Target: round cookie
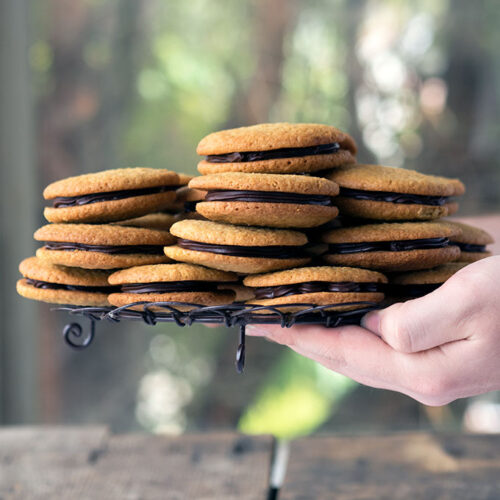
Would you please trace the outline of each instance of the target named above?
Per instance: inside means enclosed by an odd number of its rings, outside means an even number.
[[[113,285],[121,285],[121,291],[110,295],[109,299],[112,304],[119,307],[141,301],[154,302],[181,302],[208,306],[215,305],[222,305],[233,302],[235,294],[232,290],[220,290],[221,283],[230,283],[237,282],[237,278],[234,274],[190,264],[175,263],[173,264],[166,264],[139,266],[115,272],[109,278],[109,283]],[[143,306],[134,306],[133,309],[143,309]],[[169,311],[158,307],[152,310]],[[181,306],[182,310],[187,310],[188,308]]]
[[[423,174],[415,171],[400,168],[377,165],[353,164],[338,167],[328,174],[327,178],[339,184],[340,192],[336,202],[342,215],[369,219],[388,220],[429,220],[448,215],[456,210],[458,206],[456,202],[450,201],[450,197],[463,194],[465,190],[464,186],[459,180]]]
[[[185,211],[185,203],[186,191],[188,191],[187,185],[194,176],[189,175],[181,173],[178,173],[179,179],[179,183],[178,187],[175,192],[175,199],[171,202],[165,207],[162,211],[172,215],[179,215]]]
[[[35,240],[45,242],[44,246],[38,249],[36,253],[37,257],[54,264],[91,269],[114,269],[146,264],[164,263],[170,260],[163,254],[163,246],[174,243],[175,239],[169,232],[144,228],[129,227],[109,224],[98,225],[80,224],[49,224],[38,229],[34,235]]]
[[[401,300],[420,297],[432,292],[439,287],[452,276],[468,264],[464,262],[451,262],[426,270],[403,273],[392,276],[388,288],[388,295],[399,298]]]
[[[253,289],[242,284],[238,282],[239,283],[221,283],[218,287],[222,290],[232,290],[235,294],[234,302],[244,302],[254,298],[254,294]]]
[[[103,307],[110,306],[108,299],[108,294],[116,291],[117,287],[111,286],[108,282],[109,272],[97,270],[89,270],[55,265],[35,257],[30,257],[20,263],[19,269],[24,278],[18,281],[16,287],[19,294],[27,298],[50,303],[74,305]]]
[[[307,304],[307,307],[334,304],[343,304],[349,302],[379,302],[383,300],[387,278],[382,274],[374,271],[345,267],[318,266],[293,269],[254,276],[248,276],[243,281],[246,286],[254,288],[255,298],[246,302],[257,305]],[[342,310],[366,307],[366,303],[338,308],[334,310]]]
[[[310,259],[305,253],[307,238],[304,234],[295,231],[236,226],[209,221],[191,220],[185,220],[175,223],[171,228],[171,233],[179,238],[176,245],[165,247],[165,254],[173,260],[198,264],[211,268],[248,274],[263,272],[294,267],[308,263]]]
[[[452,239],[452,243],[458,246],[461,251],[460,257],[458,259],[459,262],[465,262],[470,263],[490,256],[493,254],[486,249],[486,245],[494,243],[493,237],[483,229],[459,222],[451,221],[441,221],[452,226],[450,227],[458,229],[461,232]]]
[[[162,213],[154,213],[135,218],[112,223],[111,224],[123,226],[135,227],[161,230],[168,231],[172,224],[178,220],[174,215],[167,213],[160,212]]]
[[[348,135],[332,126],[317,124],[266,123],[257,125],[215,132],[203,138],[198,145],[197,154],[208,156],[198,164],[198,170],[203,174],[226,172],[273,173],[297,173],[312,172],[354,162],[357,149],[354,140]]]
[[[109,170],[67,178],[53,183],[46,187],[43,193],[45,199],[52,201],[53,206],[44,208],[44,216],[50,222],[88,222],[92,223],[117,221],[140,216],[148,213],[160,211],[171,203],[175,198],[175,190],[179,185],[179,175],[168,170],[137,167]]]
[[[407,222],[399,223],[369,224],[361,226],[334,229],[323,234],[321,238],[323,242],[328,244],[328,248],[322,259],[329,264],[360,267],[385,271],[404,271],[426,269],[456,260],[461,253],[457,246],[450,244],[450,240],[460,232],[448,225],[438,222]]]
[[[184,186],[188,185],[188,183],[195,177],[192,175],[177,172],[178,178],[179,179],[178,183],[179,189]]]
[[[184,186],[177,191],[177,199],[176,199],[178,215],[179,220],[186,219],[196,219],[201,220],[205,219],[203,216],[196,212],[196,207],[197,203],[205,198],[206,192],[201,190],[191,188],[187,186]]]
[[[338,185],[324,178],[295,175],[246,173],[236,172],[223,173],[197,177],[190,182],[188,187],[207,191],[203,201],[196,203],[196,211],[208,219],[221,222],[243,225],[283,228],[300,228],[318,226],[334,219],[338,212],[331,199],[338,194]]]

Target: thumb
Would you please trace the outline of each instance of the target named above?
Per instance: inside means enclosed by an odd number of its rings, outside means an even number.
[[[395,304],[383,310],[372,311],[365,316],[362,321],[362,326],[381,337],[386,343],[399,352],[412,353],[427,350],[449,342],[463,339],[468,336],[467,329],[464,327],[471,315],[471,306],[462,290],[446,284],[435,291],[423,297],[405,302]]]

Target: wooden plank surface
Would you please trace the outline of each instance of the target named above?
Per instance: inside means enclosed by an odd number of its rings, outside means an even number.
[[[5,427],[0,429],[0,500],[71,498],[71,493],[76,492],[92,477],[95,459],[106,444],[108,433],[105,427],[46,427],[42,428],[30,427]]]
[[[268,492],[270,466],[274,441],[269,436],[249,437],[233,433],[188,435],[173,437],[150,435],[109,435],[102,429],[21,430],[7,429],[0,431],[0,500],[6,500],[54,498],[88,500],[93,499],[167,499],[265,499]]]
[[[500,496],[500,436],[457,435],[453,436],[432,435],[424,433],[380,436],[334,437],[330,436],[305,438],[292,442],[289,462],[284,484],[279,496],[280,500],[319,499],[352,500],[384,499],[441,500],[498,500]]]

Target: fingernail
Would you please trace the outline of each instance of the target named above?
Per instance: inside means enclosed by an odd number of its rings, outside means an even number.
[[[259,336],[261,337],[266,336],[270,333],[269,332],[265,327],[266,326],[256,325],[247,325],[245,333],[249,336]]]
[[[361,326],[370,331],[380,336],[380,315],[379,311],[372,311],[363,316],[361,320]]]

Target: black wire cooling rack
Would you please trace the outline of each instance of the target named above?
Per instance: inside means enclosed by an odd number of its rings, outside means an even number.
[[[355,302],[317,306],[297,303],[275,306],[260,306],[238,303],[220,306],[204,306],[197,304],[177,302],[146,302],[142,301],[120,307],[94,307],[62,306],[54,309],[58,311],[65,311],[72,315],[81,315],[90,321],[89,329],[85,331],[79,322],[68,323],[63,330],[64,339],[72,348],[81,350],[89,346],[95,338],[96,321],[107,320],[113,322],[119,322],[123,320],[141,320],[150,326],[162,322],[172,322],[181,327],[189,326],[196,322],[207,324],[220,324],[228,327],[239,326],[239,341],[236,353],[236,368],[239,374],[243,372],[245,361],[245,327],[251,324],[278,324],[285,329],[297,324],[306,325],[320,325],[331,328],[339,326],[358,324],[364,314],[378,307],[374,302]],[[356,308],[353,310],[343,310],[346,306]]]

